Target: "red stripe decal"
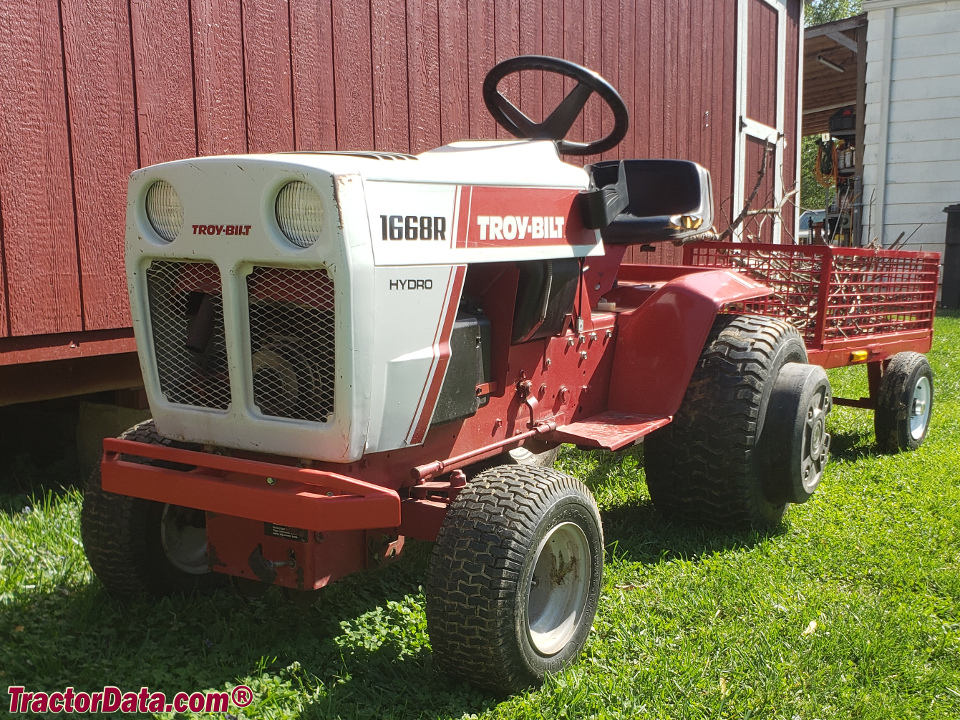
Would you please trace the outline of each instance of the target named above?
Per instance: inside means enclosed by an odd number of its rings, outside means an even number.
[[[415,444],[422,442],[429,426],[450,357],[450,349],[449,342],[457,312],[465,275],[466,266],[457,266],[453,269],[451,281],[448,285],[447,303],[434,344],[439,349],[434,361],[435,367],[419,417],[410,442]]]
[[[473,187],[460,187],[460,193],[459,214],[457,218],[457,222],[455,248],[465,248],[470,224],[470,212],[472,203]]]

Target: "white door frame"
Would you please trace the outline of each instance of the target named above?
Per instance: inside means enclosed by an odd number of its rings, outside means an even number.
[[[747,117],[748,46],[749,42],[748,27],[748,9],[750,0],[738,0],[737,13],[737,39],[736,122],[733,202],[733,217],[739,216],[746,199],[745,185],[748,179],[745,179],[747,136],[775,145],[774,171],[774,202],[779,203],[783,196],[783,169],[785,126],[786,40],[787,0],[753,0],[764,2],[777,12],[776,127],[770,127]],[[773,216],[773,243],[781,243],[782,225],[778,217]],[[733,234],[734,240],[742,241],[742,224]],[[755,182],[755,178],[750,178],[750,188]]]

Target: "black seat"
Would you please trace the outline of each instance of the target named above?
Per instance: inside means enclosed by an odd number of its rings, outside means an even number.
[[[592,178],[591,192],[595,194],[596,200],[584,204],[584,221],[587,226],[600,229],[604,242],[611,244],[629,244],[681,239],[701,234],[713,225],[712,191],[709,172],[696,163],[678,160],[635,160],[605,161],[587,166]],[[620,197],[626,191],[627,198]]]

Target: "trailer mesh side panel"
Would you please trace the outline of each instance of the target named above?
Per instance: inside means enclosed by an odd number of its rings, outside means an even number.
[[[885,336],[932,329],[938,278],[938,258],[936,254],[822,246],[803,246],[705,242],[685,246],[684,264],[735,268],[773,289],[772,296],[742,304],[744,312],[782,317],[792,322],[802,334],[809,348],[861,337]]]
[[[266,267],[256,267],[247,279],[254,403],[263,415],[324,423],[332,416],[334,404],[335,366],[335,340],[334,284],[325,269],[304,270]]]
[[[903,257],[879,255],[852,255],[834,252],[824,331],[824,341],[837,340],[862,335],[887,334],[932,328],[938,271],[937,264],[917,257]]]
[[[224,330],[221,283],[216,264],[208,263],[156,260],[146,271],[151,329],[161,392],[170,403],[225,410],[230,402],[230,386]]]

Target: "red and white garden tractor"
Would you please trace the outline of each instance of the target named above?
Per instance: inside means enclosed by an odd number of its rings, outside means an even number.
[[[734,267],[663,267],[622,264],[627,245],[687,240],[712,227],[710,174],[692,162],[666,160],[605,161],[583,168],[561,162],[560,154],[597,154],[614,147],[626,134],[629,114],[617,92],[598,75],[572,63],[545,57],[519,57],[494,66],[484,84],[484,101],[497,121],[519,140],[456,142],[416,156],[374,152],[303,152],[187,159],[137,170],[130,178],[126,238],[126,264],[133,320],[145,386],[154,419],[104,443],[103,462],[87,488],[82,515],[83,546],[97,576],[114,595],[159,594],[214,586],[226,578],[308,592],[401,554],[406,537],[435,541],[425,587],[428,630],[440,667],[495,692],[516,691],[573,661],[585,644],[599,599],[605,542],[596,504],[585,484],[550,467],[560,443],[615,451],[646,439],[646,478],[655,507],[672,516],[722,525],[775,526],[788,504],[805,502],[821,480],[830,442],[824,424],[833,400],[824,369],[809,363],[803,338],[789,321],[734,310],[768,297],[772,290]],[[523,71],[558,72],[577,86],[542,123],[533,123],[499,92],[504,76]],[[609,106],[615,124],[608,137],[584,145],[563,139],[593,93]]]

